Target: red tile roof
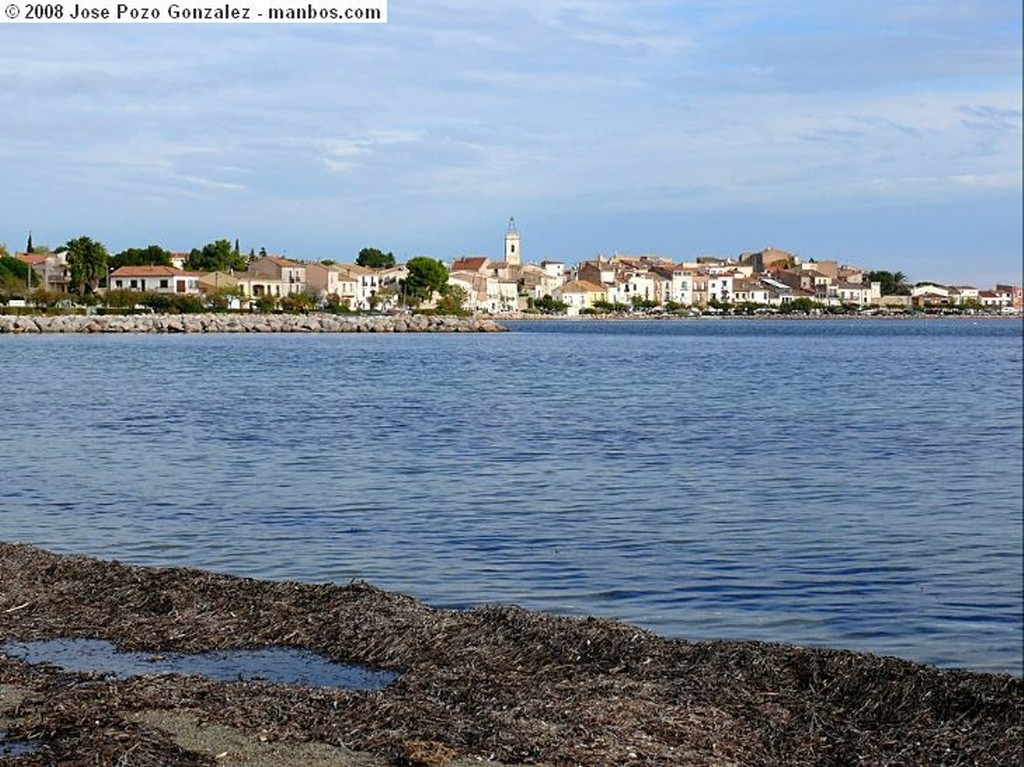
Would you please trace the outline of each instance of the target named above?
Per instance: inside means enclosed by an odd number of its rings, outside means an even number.
[[[468,257],[456,259],[453,264],[451,271],[469,271],[476,272],[484,270],[488,261],[488,257]]]
[[[116,277],[155,277],[159,276],[163,277],[178,276],[197,276],[198,273],[180,270],[173,267],[158,265],[152,266],[123,266],[113,271],[111,276]]]

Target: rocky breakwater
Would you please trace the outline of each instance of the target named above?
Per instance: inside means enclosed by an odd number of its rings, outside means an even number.
[[[0,315],[0,333],[312,333],[363,332],[376,333],[407,332],[498,332],[505,329],[491,319],[464,317],[409,315],[379,316],[346,315],[236,314],[195,314],[191,315],[90,315],[28,316]]]

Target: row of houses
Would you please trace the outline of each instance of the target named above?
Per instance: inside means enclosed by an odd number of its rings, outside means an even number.
[[[991,290],[926,283],[914,286],[908,295],[882,295],[880,282],[870,280],[868,271],[833,261],[806,261],[779,249],[771,248],[734,258],[702,258],[678,264],[656,256],[605,255],[570,266],[554,260],[523,264],[515,258],[493,263],[487,256],[457,257],[449,266],[448,284],[464,289],[468,310],[497,314],[523,311],[533,301],[548,298],[564,303],[568,314],[575,315],[600,305],[701,307],[745,304],[779,308],[802,297],[828,307],[885,307],[899,309],[969,306],[1001,311],[1023,311],[1024,303],[1020,286],[998,285]],[[173,254],[174,266],[123,266],[108,274],[108,289],[194,295],[224,292],[236,295],[237,306],[245,307],[265,296],[277,299],[306,292],[323,301],[333,301],[357,310],[388,309],[401,302],[402,285],[409,273],[404,265],[381,269],[329,262],[300,262],[270,255],[253,260],[245,271],[195,273],[184,269],[187,254]],[[68,269],[63,254],[20,254],[16,256],[30,265],[48,290],[67,291]]]
[[[111,272],[108,283],[111,290],[133,290],[183,294],[229,293],[237,297],[238,306],[244,307],[266,296],[278,299],[301,293],[310,293],[322,301],[332,296],[340,303],[354,309],[386,308],[398,302],[402,281],[409,275],[404,265],[386,269],[372,269],[353,264],[300,263],[276,256],[267,256],[254,260],[245,271],[187,272],[179,266],[123,266]]]
[[[868,271],[833,261],[802,261],[794,255],[773,247],[734,259],[709,257],[677,264],[668,259],[648,255],[634,256],[616,254],[585,261],[569,268],[562,262],[546,260],[538,264],[493,263],[485,256],[456,259],[452,264],[448,282],[466,288],[471,309],[496,313],[521,310],[526,300],[550,297],[564,303],[570,316],[600,305],[705,307],[728,304],[745,304],[779,308],[802,297],[827,307],[886,307],[896,309],[971,306],[999,310],[1024,310],[1024,301],[1020,286],[998,285],[992,290],[982,290],[969,286],[916,285],[905,295],[882,295],[880,282],[870,280]]]
[[[237,296],[236,306],[244,307],[265,296],[277,299],[300,293],[311,293],[322,299],[331,296],[353,309],[365,310],[379,307],[382,302],[395,303],[400,293],[402,281],[409,275],[403,264],[389,269],[372,269],[353,264],[301,263],[277,256],[266,256],[253,260],[245,271],[194,272],[184,269],[189,254],[177,253],[171,256],[172,265],[123,266],[108,272],[105,289],[197,296],[221,292]],[[45,290],[68,293],[71,283],[65,253],[28,254],[19,252],[16,257],[32,267]]]

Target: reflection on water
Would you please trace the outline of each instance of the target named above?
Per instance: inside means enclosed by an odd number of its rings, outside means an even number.
[[[52,664],[68,671],[94,673],[120,678],[153,674],[201,675],[216,681],[237,681],[260,680],[281,684],[298,684],[315,687],[332,687],[359,690],[379,690],[397,677],[393,672],[375,671],[362,666],[337,663],[307,650],[285,647],[217,651],[198,654],[124,652],[104,640],[60,638],[33,642],[13,642],[0,645],[0,652],[32,664]]]

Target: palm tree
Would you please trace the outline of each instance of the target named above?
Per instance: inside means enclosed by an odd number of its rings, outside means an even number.
[[[909,295],[911,291],[906,282],[906,276],[903,272],[898,271],[893,274],[893,281],[892,292],[896,295]]]

